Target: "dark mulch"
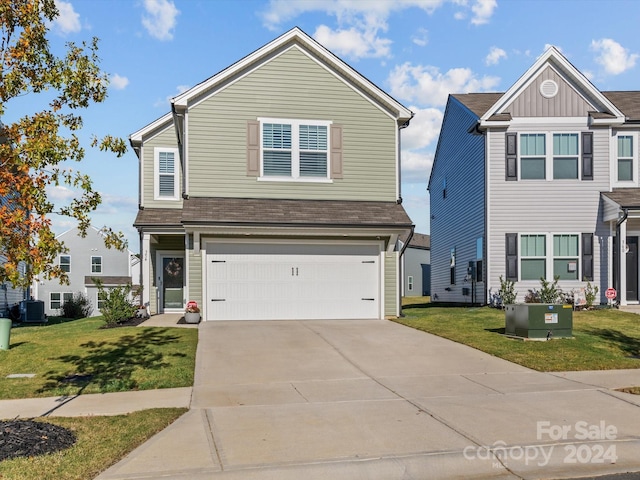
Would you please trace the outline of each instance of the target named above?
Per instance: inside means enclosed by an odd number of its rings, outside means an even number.
[[[48,423],[30,420],[11,420],[7,421],[0,421],[0,461],[13,458],[38,456],[62,450],[71,447],[76,441],[75,435],[68,429]]]
[[[123,327],[127,327],[138,326],[148,319],[147,318],[135,317],[130,318],[130,319],[119,322],[115,324],[106,324],[100,327],[100,329],[106,329]]]

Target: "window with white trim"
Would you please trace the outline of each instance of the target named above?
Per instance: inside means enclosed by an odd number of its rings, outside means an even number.
[[[73,293],[69,292],[62,293],[58,292],[50,292],[50,301],[49,306],[51,310],[60,309],[65,302],[72,300],[73,296]]]
[[[97,309],[100,310],[104,307],[104,301],[108,299],[108,295],[107,291],[98,291],[96,301]]]
[[[162,148],[158,147],[154,149],[155,174],[154,183],[154,198],[157,200],[179,200],[179,161],[177,148]]]
[[[553,275],[555,279],[556,275],[561,280],[577,280],[579,267],[579,236],[576,234],[555,234],[553,237]]]
[[[520,235],[520,264],[521,280],[540,280],[540,278],[546,278],[546,235],[532,234],[534,235]]]
[[[634,155],[633,136],[629,135],[617,135],[617,180],[620,182],[632,182],[634,179]]]
[[[329,178],[329,134],[331,122],[308,120],[288,120],[259,118],[261,129],[261,175],[263,179],[321,180]]]
[[[580,133],[520,133],[519,138],[519,148],[520,180],[578,180],[580,173]]]
[[[102,257],[100,256],[91,256],[91,272],[94,273],[102,273]]]
[[[407,287],[408,285],[408,291],[413,291],[414,287],[414,277],[412,276],[408,276]]]
[[[71,257],[68,255],[61,255],[59,259],[59,265],[62,270],[63,271],[68,273],[70,272],[71,262]]]

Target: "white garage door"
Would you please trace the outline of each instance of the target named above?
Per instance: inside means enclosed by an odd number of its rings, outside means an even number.
[[[207,249],[206,266],[207,320],[345,319],[368,318],[380,318],[380,279],[379,248],[375,245],[354,245],[212,244]]]

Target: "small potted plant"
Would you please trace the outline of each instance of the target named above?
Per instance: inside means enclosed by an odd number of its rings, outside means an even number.
[[[199,323],[200,319],[200,310],[197,304],[189,302],[187,305],[184,318],[186,323],[195,324]]]

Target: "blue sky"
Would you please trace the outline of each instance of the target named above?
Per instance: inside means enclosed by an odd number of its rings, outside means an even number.
[[[640,22],[640,2],[632,0],[200,0],[56,0],[61,15],[51,27],[50,40],[58,53],[65,43],[100,38],[101,67],[112,77],[108,100],[85,111],[83,139],[88,143],[91,134],[127,136],[171,110],[170,98],[203,81],[296,25],[416,113],[410,127],[403,131],[402,146],[404,205],[420,233],[429,233],[429,205],[426,187],[448,93],[506,91],[533,63],[548,45],[554,45],[601,90],[639,90],[640,86],[638,26]],[[103,197],[103,204],[93,216],[96,228],[107,225],[126,234],[132,251],[139,251],[138,235],[133,226],[138,204],[138,163],[132,149],[120,160],[88,149],[87,159],[72,167],[90,175]],[[5,121],[45,107],[44,99],[32,96],[7,103]],[[49,191],[60,203],[73,196],[74,192],[59,188]],[[59,233],[73,226],[53,217],[55,230]]]

